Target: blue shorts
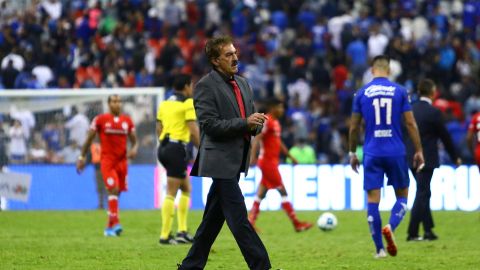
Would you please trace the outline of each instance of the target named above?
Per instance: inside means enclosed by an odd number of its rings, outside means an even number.
[[[367,190],[379,189],[383,187],[384,183],[384,174],[386,174],[388,180],[386,185],[390,185],[397,189],[407,188],[409,185],[409,178],[407,161],[405,156],[381,157],[375,157],[365,154],[363,162],[364,174],[364,190],[369,191]]]

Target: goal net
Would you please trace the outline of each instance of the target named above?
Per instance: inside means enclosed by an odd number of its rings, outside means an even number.
[[[116,94],[120,95],[123,103],[122,108],[123,113],[130,115],[136,127],[139,147],[138,156],[130,162],[144,164],[156,164],[155,151],[156,144],[155,125],[156,111],[158,106],[163,99],[165,92],[163,88],[135,88],[123,89],[80,89],[42,90],[9,90],[0,92],[0,144],[8,158],[8,164],[68,164],[74,163],[84,142],[91,120],[98,114],[108,112],[107,99],[109,95]]]
[[[156,110],[165,97],[166,91],[162,88],[123,88],[119,89],[72,89],[50,90],[10,90],[0,91],[0,168],[4,167],[0,173],[0,209],[23,210],[93,209],[106,207],[106,194],[99,164],[100,148],[98,134],[92,146],[88,151],[86,168],[81,174],[77,174],[75,164],[85,141],[92,120],[97,115],[108,112],[108,96],[115,94],[120,95],[122,102],[122,113],[129,115],[135,125],[138,147],[137,157],[129,161],[128,180],[128,193],[122,201],[122,207],[133,209],[148,209],[158,206],[164,191],[166,175],[158,165],[156,155],[157,142],[156,129]],[[25,180],[14,182],[14,173]]]

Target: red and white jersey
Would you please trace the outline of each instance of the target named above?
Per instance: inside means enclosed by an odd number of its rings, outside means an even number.
[[[101,147],[101,161],[109,161],[116,162],[120,160],[126,159],[127,147],[127,136],[136,129],[130,117],[126,115],[115,116],[110,113],[106,113],[97,116],[93,119],[89,129],[96,131],[99,134]]]
[[[469,125],[469,131],[473,132],[475,135],[477,139],[477,143],[476,146],[479,147],[480,145],[480,113],[476,113],[472,118],[472,119]]]
[[[279,163],[280,154],[281,146],[281,126],[278,120],[272,117],[271,115],[267,114],[267,121],[263,127],[262,132],[263,137],[261,143],[261,147],[260,151],[259,160],[263,160],[265,161]]]

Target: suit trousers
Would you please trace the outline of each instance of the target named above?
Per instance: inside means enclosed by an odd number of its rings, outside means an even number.
[[[430,232],[434,226],[430,205],[431,192],[430,185],[434,169],[426,168],[415,174],[415,178],[417,183],[417,188],[416,195],[413,206],[411,210],[411,216],[409,225],[408,230],[408,235],[414,237],[419,236],[419,228],[420,224],[423,224],[424,232]]]
[[[239,175],[233,179],[214,179],[208,194],[206,205],[202,221],[197,230],[192,246],[187,255],[178,269],[190,270],[204,269],[212,246],[225,221],[233,235],[248,265],[249,269],[261,270],[270,269],[271,265],[266,249],[259,237],[249,222],[247,216],[247,212],[243,196],[238,183]]]

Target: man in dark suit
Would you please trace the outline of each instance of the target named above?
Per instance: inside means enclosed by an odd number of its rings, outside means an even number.
[[[417,172],[413,170],[417,185],[417,190],[413,206],[411,210],[411,216],[408,231],[407,241],[434,240],[438,238],[432,230],[434,224],[430,207],[430,199],[431,195],[430,184],[434,169],[439,167],[438,140],[440,139],[452,160],[459,166],[462,161],[458,156],[451,138],[444,124],[443,117],[440,110],[432,106],[432,101],[435,95],[435,85],[433,81],[428,79],[423,79],[418,86],[418,92],[421,99],[412,105],[413,112],[419,129],[425,161],[425,165],[423,169]],[[424,234],[423,238],[419,236],[419,226],[422,222],[424,229]],[[411,146],[408,150],[412,151]]]
[[[194,90],[194,105],[200,128],[201,139],[198,153],[190,175],[195,176],[211,177],[213,182],[208,195],[202,221],[197,230],[193,244],[188,254],[178,269],[204,269],[211,247],[222,227],[225,220],[232,233],[250,269],[262,270],[271,268],[267,252],[262,242],[249,222],[243,196],[238,183],[241,172],[248,173],[251,136],[256,136],[260,131],[267,116],[255,112],[251,90],[245,79],[234,74],[238,72],[238,60],[232,38],[224,36],[210,39],[207,43],[205,49],[206,56],[214,69],[199,81]]]

